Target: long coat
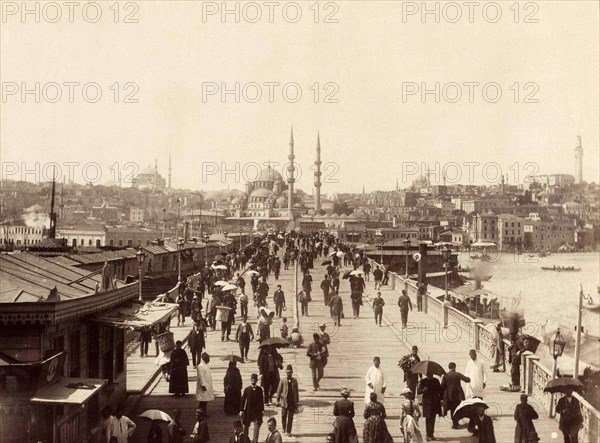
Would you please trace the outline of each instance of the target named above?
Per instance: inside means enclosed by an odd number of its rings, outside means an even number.
[[[490,417],[486,415],[484,415],[481,420],[477,415],[470,419],[468,426],[468,431],[473,433],[477,438],[477,443],[496,443],[493,425],[492,421]]]
[[[443,391],[443,396],[445,412],[450,410],[452,404],[457,405],[463,400],[465,399],[465,395],[461,385],[461,381],[467,383],[470,379],[462,374],[453,370],[452,370],[443,375],[441,384],[441,388]]]
[[[423,417],[434,417],[437,415],[441,415],[442,411],[441,407],[441,403],[443,396],[443,392],[439,381],[435,378],[423,378],[418,385],[417,393],[422,395],[421,408],[422,406]]]
[[[336,417],[334,433],[336,437],[335,440],[336,443],[351,443],[356,435],[356,430],[353,418],[355,414],[354,409],[354,403],[346,399],[335,401],[333,413]]]
[[[197,366],[197,380],[196,399],[199,401],[210,401],[214,400],[214,393],[213,382],[211,372],[209,366],[203,361]],[[206,387],[206,391],[203,391],[201,388],[202,384]]]
[[[225,398],[223,407],[226,414],[236,414],[240,412],[241,396],[241,392],[243,384],[240,372],[237,367],[229,367],[227,370],[223,381]]]
[[[529,437],[536,433],[532,420],[540,417],[531,405],[527,404],[519,404],[515,407],[514,418],[516,421],[514,443],[529,443],[530,441]]]
[[[572,427],[580,427],[583,421],[578,400],[572,397],[569,404],[565,395],[559,399],[556,408],[556,412],[560,414],[559,427],[560,430],[569,432]]]
[[[264,401],[262,388],[258,386],[249,386],[245,388],[242,396],[241,407],[243,414],[244,424],[254,420],[259,420],[262,424],[262,420],[264,411]]]
[[[169,392],[172,393],[181,394],[189,392],[187,368],[189,361],[187,354],[184,349],[178,348],[172,351],[170,361],[171,365],[169,387]]]

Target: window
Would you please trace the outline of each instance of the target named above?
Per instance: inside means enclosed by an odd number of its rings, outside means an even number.
[[[119,247],[122,247],[123,245],[123,240],[119,240]]]
[[[77,239],[73,238],[75,239],[72,239],[72,246],[75,247],[77,246]]]
[[[167,257],[166,255],[162,257],[162,270],[165,271],[168,269],[168,255]]]
[[[89,239],[88,241],[88,245],[91,246],[92,246],[92,239]]]
[[[84,239],[81,239],[80,244],[81,242],[81,246],[84,246]]]
[[[101,242],[100,239],[97,239],[95,245],[96,243],[96,247],[100,247],[101,246]]]
[[[133,240],[131,239],[130,238],[127,242],[127,246],[129,247],[133,246]]]
[[[114,242],[115,241],[111,240],[110,239],[109,244],[111,247],[114,246]]]

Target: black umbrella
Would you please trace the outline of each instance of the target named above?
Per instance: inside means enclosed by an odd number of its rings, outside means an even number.
[[[222,356],[220,360],[225,361],[233,362],[237,362],[244,363],[244,359],[232,353],[229,355]]]
[[[569,377],[559,377],[549,381],[544,388],[544,392],[555,393],[566,393],[567,390],[579,391],[580,392],[583,390],[584,386],[578,379]]]
[[[324,260],[321,264],[322,265],[327,265],[332,264],[332,260],[326,259],[328,260]]]
[[[410,372],[414,374],[417,373],[423,374],[427,376],[436,375],[443,376],[446,372],[441,365],[433,361],[427,360],[423,360],[415,364],[410,368]]]
[[[483,407],[484,409],[488,409],[488,405],[482,400],[476,397],[470,399],[464,400],[460,403],[454,412],[452,417],[454,421],[458,421],[464,418],[472,418],[475,414],[478,407]]]
[[[342,278],[344,279],[348,279],[349,278],[352,271],[353,270],[347,270],[349,271],[345,271]]]
[[[261,348],[265,346],[274,346],[277,348],[289,347],[289,342],[285,339],[278,337],[272,337],[266,339],[262,341],[258,347],[259,348]]]

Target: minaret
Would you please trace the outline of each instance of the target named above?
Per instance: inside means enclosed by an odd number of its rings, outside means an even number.
[[[399,182],[397,177],[396,180],[396,189],[394,190],[399,191]]]
[[[155,159],[155,165],[153,177],[153,191],[156,190],[157,186],[157,177],[158,173],[157,164],[157,159]]]
[[[582,162],[583,152],[581,138],[582,137],[578,136],[576,146],[574,151],[576,162],[576,178],[575,183],[582,183],[583,179],[582,174]]]
[[[505,178],[503,174],[501,177],[501,195],[504,195],[505,193]]]
[[[316,167],[314,175],[315,197],[315,213],[319,213],[321,209],[321,197],[320,192],[321,184],[321,157],[320,136],[318,132],[316,154],[316,158],[315,165]]]
[[[290,144],[289,142],[290,149],[288,157],[289,161],[288,169],[288,176],[287,180],[288,184],[288,209],[289,219],[294,220],[293,209],[294,184],[295,180],[294,173],[295,169],[294,164],[294,158],[295,160],[294,151],[293,126],[292,126],[291,131]]]
[[[171,189],[172,168],[171,161],[171,153],[169,150],[169,159],[168,176],[168,189]]]

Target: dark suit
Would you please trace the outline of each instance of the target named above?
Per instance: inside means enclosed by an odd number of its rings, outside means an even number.
[[[417,393],[422,395],[422,402],[421,402],[423,417],[425,418],[426,428],[426,433],[427,437],[433,437],[434,435],[435,422],[437,414],[441,416],[441,404],[443,393],[439,381],[434,378],[423,378],[418,386]]]
[[[283,442],[282,437],[279,431],[275,429],[272,433],[268,434],[265,443],[281,443]]]
[[[496,443],[493,425],[492,421],[490,417],[485,415],[480,419],[477,415],[470,419],[468,426],[468,431],[472,433],[477,437],[477,443]]]
[[[454,420],[454,412],[461,401],[465,399],[465,395],[461,385],[461,381],[467,383],[471,380],[462,374],[453,370],[451,370],[442,377],[441,388],[443,391],[444,411],[444,415],[450,410],[453,423],[453,426],[458,426],[458,421]]]
[[[292,432],[292,429],[294,414],[299,403],[299,392],[297,379],[292,377],[290,381],[286,378],[280,380],[277,390],[277,402],[281,403],[282,411],[282,426],[283,431],[289,434]]]
[[[250,440],[248,436],[243,432],[240,434],[236,435],[232,435],[229,440],[229,443],[250,443]]]
[[[565,443],[578,443],[578,432],[583,421],[581,413],[580,405],[577,399],[572,396],[569,403],[566,396],[564,396],[558,400],[556,407],[556,412],[560,414],[559,428],[563,433]]]
[[[243,416],[244,432],[247,436],[251,422],[255,422],[254,431],[254,437],[253,442],[257,443],[259,431],[262,424],[264,409],[263,389],[258,386],[248,386],[244,391],[242,396],[241,409]]]

